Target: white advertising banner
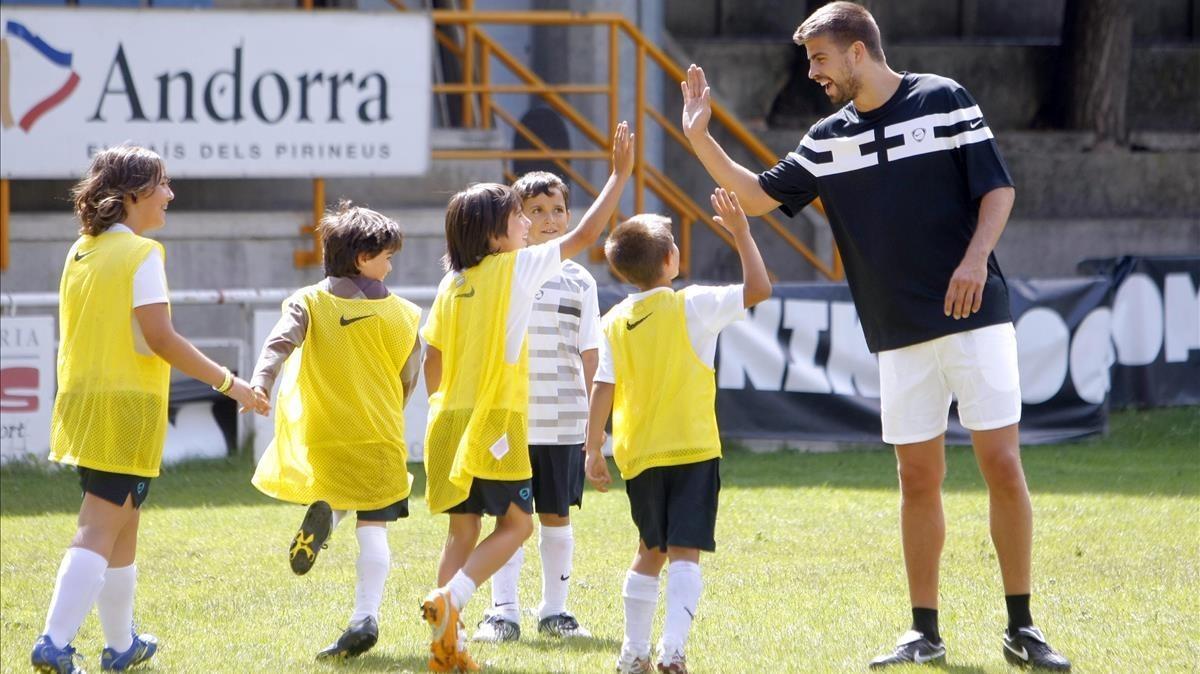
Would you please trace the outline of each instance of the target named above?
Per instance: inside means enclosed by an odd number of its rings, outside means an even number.
[[[80,175],[92,154],[103,148],[127,142],[150,147],[163,156],[173,177],[314,177],[423,174],[430,159],[430,125],[432,25],[428,15],[415,13],[322,12],[23,8],[5,5],[0,13],[0,171],[7,178],[71,178]]]
[[[5,461],[31,454],[44,459],[49,449],[49,434],[55,387],[55,359],[54,318],[50,316],[6,317],[0,318],[0,416],[0,459]]]

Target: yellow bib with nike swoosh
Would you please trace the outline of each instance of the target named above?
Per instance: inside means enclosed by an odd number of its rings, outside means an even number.
[[[308,311],[308,324],[303,343],[288,357],[281,375],[275,411],[275,437],[258,464],[252,482],[261,492],[281,500],[303,504],[322,499],[338,510],[372,510],[385,507],[409,496],[412,477],[408,471],[401,372],[415,344],[421,310],[415,304],[393,295],[380,299],[341,299],[315,285],[297,292]]]
[[[628,299],[615,306],[606,317],[604,331],[612,353],[615,379],[613,417],[614,458],[623,479],[629,480],[648,468],[695,463],[721,457],[721,446],[715,412],[715,370],[699,359],[688,337],[684,293],[680,291],[659,291],[634,301]]]
[[[170,365],[154,353],[140,353],[134,344],[133,281],[136,272],[152,251],[158,250],[165,262],[165,251],[159,242],[128,232],[107,232],[98,236],[82,236],[68,253],[60,285],[60,341],[57,364],[57,388],[51,424],[49,459],[57,462],[111,472],[148,477],[157,477],[167,430]]]
[[[423,333],[428,343],[442,353],[442,375],[439,389],[432,393],[426,433],[425,464],[427,475],[426,499],[432,513],[440,513],[468,498],[474,478],[514,481],[532,478],[527,439],[528,382],[528,343],[523,343],[517,363],[505,361],[505,335],[517,252],[491,254],[479,264],[460,273],[438,293]]]

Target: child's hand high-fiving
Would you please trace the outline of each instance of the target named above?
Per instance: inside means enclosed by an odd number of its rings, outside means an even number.
[[[613,174],[626,179],[632,174],[634,163],[634,135],[629,129],[628,122],[623,121],[617,127],[614,137],[612,154]]]
[[[739,203],[736,193],[728,191],[722,188],[717,188],[710,198],[714,209],[717,214],[713,220],[734,236],[740,232],[749,230],[749,226],[747,218]]]

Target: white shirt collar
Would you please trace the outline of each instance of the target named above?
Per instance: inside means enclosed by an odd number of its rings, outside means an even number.
[[[133,230],[126,225],[122,223],[115,223],[109,227],[105,232],[117,232],[134,233]]]
[[[673,288],[669,287],[656,287],[649,290],[630,294],[628,298],[633,301],[638,301],[658,292],[673,292]]]

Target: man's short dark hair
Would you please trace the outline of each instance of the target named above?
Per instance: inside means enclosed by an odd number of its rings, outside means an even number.
[[[352,277],[359,275],[358,256],[374,257],[385,251],[399,252],[403,243],[403,236],[398,223],[373,210],[353,205],[349,200],[342,200],[334,210],[328,211],[322,219],[318,230],[321,236],[324,253],[324,271],[327,276],[342,277]]]
[[[674,241],[671,231],[671,220],[665,216],[654,214],[638,214],[615,226],[605,244],[605,255],[616,273],[628,282],[645,289],[659,280],[665,260],[671,251]]]
[[[569,188],[561,177],[552,173],[544,171],[533,171],[523,175],[512,185],[512,189],[523,199],[528,199],[540,194],[542,195],[551,196],[553,190],[557,190],[562,196],[565,205],[569,202]]]
[[[872,59],[879,62],[885,62],[885,56],[881,44],[880,32],[874,18],[866,8],[853,2],[839,1],[824,5],[807,18],[797,29],[793,37],[795,43],[802,46],[811,38],[828,35],[843,50],[858,40],[863,43]]]
[[[520,197],[508,186],[495,183],[474,184],[453,196],[448,203],[445,219],[445,231],[447,243],[447,253],[443,263],[447,271],[462,271],[478,264],[488,255],[492,253],[490,239],[507,237],[509,215],[523,211]]]

